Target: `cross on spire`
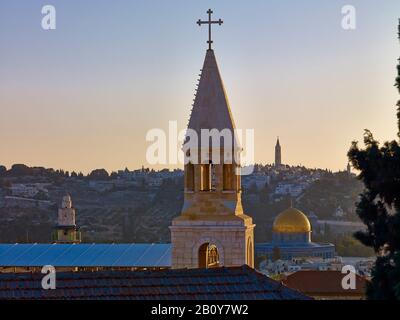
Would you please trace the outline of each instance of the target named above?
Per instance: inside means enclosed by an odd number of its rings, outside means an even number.
[[[212,21],[211,16],[213,12],[210,8],[207,12],[208,16],[208,21],[202,21],[200,18],[197,22],[197,23],[200,27],[203,24],[208,24],[208,27],[209,39],[207,42],[209,45],[209,50],[213,50],[211,46],[213,42],[211,38],[211,25],[213,24],[217,24],[222,25],[223,21],[220,19],[216,21]]]

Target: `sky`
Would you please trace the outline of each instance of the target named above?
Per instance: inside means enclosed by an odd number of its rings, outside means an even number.
[[[352,140],[362,141],[363,130],[369,128],[379,141],[396,139],[395,103],[399,99],[394,83],[400,48],[397,38],[397,26],[400,15],[400,0],[301,0],[254,0],[246,1],[224,0],[151,0],[119,0],[115,1],[93,0],[48,0],[44,1],[2,0],[0,4],[0,164],[9,167],[15,163],[87,172],[99,167],[110,170],[147,166],[146,151],[151,143],[146,140],[146,133],[153,128],[167,129],[169,120],[177,120],[179,130],[186,127],[199,73],[207,47],[207,28],[196,25],[197,19],[207,19],[206,9],[213,8],[215,19],[222,18],[225,24],[213,28],[214,49],[227,92],[236,126],[242,129],[255,129],[255,161],[259,163],[273,163],[276,137],[280,137],[283,163],[338,170],[347,166],[346,155]],[[341,10],[344,5],[353,5],[356,9],[356,30],[345,30],[341,27],[342,15]],[[42,7],[49,4],[56,8],[56,30],[42,30]]]

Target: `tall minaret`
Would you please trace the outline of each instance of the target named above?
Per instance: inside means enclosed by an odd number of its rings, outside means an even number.
[[[279,140],[279,138],[278,136],[275,148],[275,167],[280,167],[282,165],[281,156],[281,148]]]
[[[207,268],[221,266],[240,266],[246,264],[254,268],[254,225],[251,217],[244,214],[241,201],[240,160],[238,156],[241,150],[237,145],[234,133],[235,126],[226,93],[218,67],[213,49],[209,48],[206,53],[205,59],[200,78],[198,88],[188,126],[189,131],[196,133],[199,139],[198,144],[185,151],[185,164],[184,201],[181,215],[174,219],[170,228],[171,232],[172,252],[172,268]],[[231,145],[216,146],[212,140],[211,147],[205,147],[201,138],[203,129],[216,129],[220,132],[224,130],[231,133],[230,139]],[[193,155],[197,155],[200,162],[192,161]],[[209,20],[212,24],[210,16],[213,11],[209,10]],[[210,38],[209,43],[210,48],[212,42]]]
[[[58,219],[53,236],[53,241],[57,243],[81,243],[81,235],[79,229],[76,225],[75,216],[75,210],[72,206],[72,201],[70,195],[63,196],[61,207],[58,211]]]

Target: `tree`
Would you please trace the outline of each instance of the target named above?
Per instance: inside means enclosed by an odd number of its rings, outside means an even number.
[[[364,183],[365,189],[360,196],[356,212],[366,226],[366,230],[355,233],[355,237],[365,245],[373,248],[377,256],[370,283],[367,288],[367,295],[369,299],[400,299],[400,171],[400,146],[398,141],[386,142],[382,145],[375,139],[370,131],[366,130],[364,136],[365,149],[358,148],[357,142],[353,142],[348,154],[349,159],[355,169],[359,171],[358,178]],[[395,84],[400,94],[400,58],[397,68],[398,74]],[[397,115],[399,131],[398,138],[400,138],[400,99],[397,104]],[[398,30],[400,40],[400,19]]]
[[[23,164],[14,164],[9,171],[9,175],[12,176],[20,177],[21,176],[27,176],[31,174],[32,172],[32,170],[27,166]]]
[[[1,165],[0,166],[0,176],[4,175],[7,171],[7,168],[5,166]]]
[[[88,177],[93,180],[106,180],[110,177],[109,176],[108,172],[104,169],[96,169],[91,172]]]

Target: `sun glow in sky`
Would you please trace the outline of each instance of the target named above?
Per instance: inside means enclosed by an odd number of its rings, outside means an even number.
[[[347,163],[346,154],[352,140],[362,140],[363,130],[368,127],[380,141],[396,138],[395,105],[398,97],[394,82],[400,48],[397,38],[397,26],[400,15],[400,0],[351,0],[357,14],[357,30],[343,30],[341,26],[343,0],[270,0],[234,1],[230,0],[208,1],[183,0],[131,1],[77,1],[51,0],[57,11],[57,30],[44,31],[41,27],[43,1],[2,0],[0,4],[0,163],[8,167],[16,163],[87,172],[95,168],[113,170],[146,166],[146,132],[153,128],[168,129],[168,120],[177,120],[180,130],[186,127],[196,83],[206,50],[207,31],[194,23],[200,18],[205,20],[207,8],[213,8],[215,17],[224,19],[224,26],[214,28],[214,49],[229,98],[236,126],[242,129],[253,128],[255,132],[255,161],[263,163],[273,163],[276,137],[280,136],[283,163],[336,170],[344,169]]]

